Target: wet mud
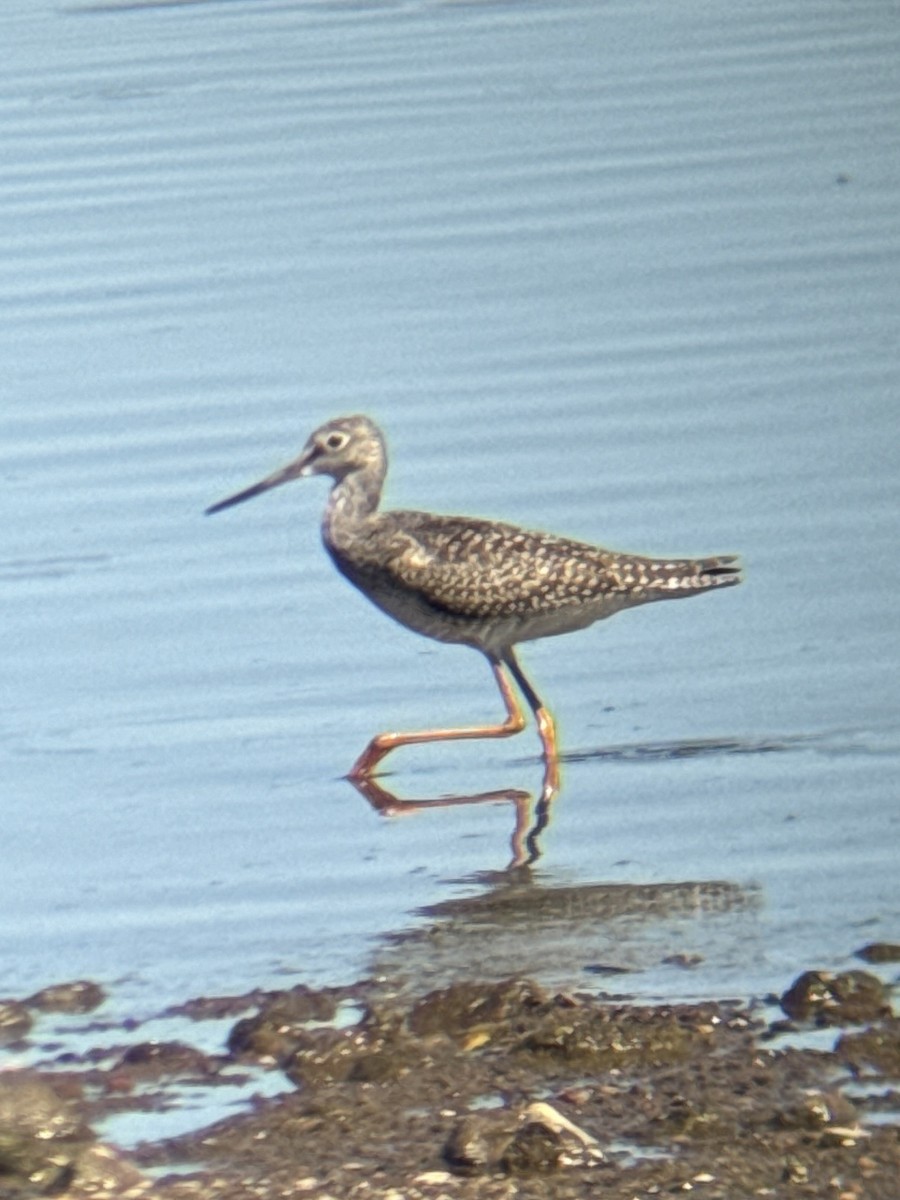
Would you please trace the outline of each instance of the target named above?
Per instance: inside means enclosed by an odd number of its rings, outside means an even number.
[[[63,1050],[37,1068],[0,1071],[0,1197],[154,1196],[163,1200],[303,1196],[316,1200],[516,1197],[555,1200],[603,1195],[612,1199],[693,1193],[714,1200],[764,1196],[896,1200],[900,1173],[900,1028],[884,983],[864,970],[834,975],[809,970],[780,997],[780,1010],[733,1001],[649,1006],[610,996],[547,991],[526,979],[457,983],[416,996],[384,979],[333,989],[296,988],[190,1001],[169,1013],[195,1021],[232,1019],[223,1051],[211,1055],[183,1041],[145,1041],[116,1048],[101,1021],[96,1024],[97,1048],[76,1054]],[[162,1112],[184,1086],[216,1088],[244,1073],[279,1072],[286,1091],[250,1102],[241,1112],[183,1136],[143,1143],[128,1153],[97,1140],[93,1126],[115,1112]],[[79,981],[21,1001],[5,1001],[7,1048],[23,1047],[44,1011],[85,1012],[103,999],[100,990]],[[831,1032],[826,1049],[803,1044],[812,1030]]]

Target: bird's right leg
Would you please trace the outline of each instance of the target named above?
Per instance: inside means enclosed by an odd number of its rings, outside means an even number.
[[[462,739],[500,738],[510,736],[520,732],[525,728],[526,721],[514,689],[499,658],[487,655],[506,707],[506,719],[499,724],[448,729],[440,729],[411,732],[386,732],[374,736],[347,776],[352,780],[362,779],[371,775],[378,764],[393,750],[400,746],[439,741]]]

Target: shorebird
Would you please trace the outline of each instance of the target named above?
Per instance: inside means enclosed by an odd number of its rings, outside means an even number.
[[[207,508],[210,515],[302,476],[327,475],[334,480],[322,523],[323,544],[338,570],[379,608],[413,631],[442,642],[463,644],[477,649],[488,659],[506,708],[506,718],[495,724],[376,734],[348,773],[351,779],[367,779],[386,755],[399,746],[452,739],[508,737],[523,730],[527,722],[512,682],[517,685],[535,717],[550,785],[558,785],[558,746],[554,719],[519,665],[514,648],[521,642],[579,630],[626,608],[651,602],[688,597],[741,582],[741,566],[737,556],[725,555],[691,559],[656,559],[625,553],[492,520],[401,510],[378,510],[387,467],[386,444],[380,429],[366,416],[356,415],[331,420],[312,433],[298,458],[257,483]]]

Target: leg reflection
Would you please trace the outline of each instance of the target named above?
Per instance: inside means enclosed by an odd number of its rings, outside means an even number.
[[[512,858],[509,867],[520,867],[533,864],[540,856],[539,838],[549,823],[552,804],[560,785],[558,768],[555,763],[546,768],[540,794],[536,800],[533,792],[512,788],[500,789],[478,793],[427,798],[402,799],[388,789],[381,781],[370,776],[349,777],[349,781],[380,815],[392,817],[407,815],[429,809],[473,804],[509,802],[514,806],[515,818],[511,841]]]

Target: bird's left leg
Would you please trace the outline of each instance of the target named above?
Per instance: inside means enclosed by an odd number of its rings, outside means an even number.
[[[546,788],[554,791],[559,788],[559,760],[557,735],[554,719],[524,673],[511,647],[502,653],[501,659],[511,673],[527,702],[534,713],[542,745],[546,769]]]

